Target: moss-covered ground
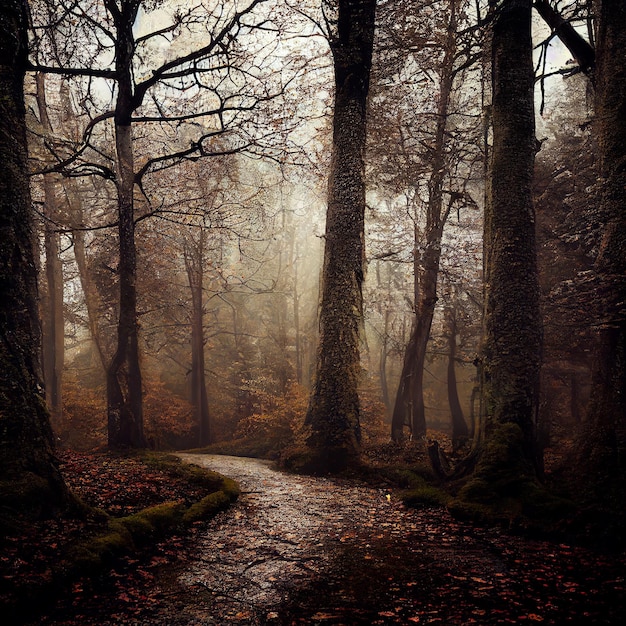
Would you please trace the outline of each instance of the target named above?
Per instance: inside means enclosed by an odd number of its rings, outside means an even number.
[[[75,497],[75,505],[62,515],[36,521],[21,519],[14,511],[6,515],[0,540],[0,609],[4,623],[17,623],[29,615],[34,615],[50,601],[77,583],[83,576],[94,577],[105,575],[108,569],[124,559],[135,560],[146,554],[159,542],[185,533],[191,525],[208,519],[229,506],[239,495],[238,485],[229,478],[193,465],[183,463],[175,456],[153,453],[126,455],[100,454],[82,454],[63,450],[60,454],[61,470]]]

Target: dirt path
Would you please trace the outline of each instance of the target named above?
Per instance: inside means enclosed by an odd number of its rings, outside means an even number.
[[[207,525],[198,525],[192,539],[169,548],[179,551],[180,562],[153,570],[139,567],[131,580],[118,580],[111,591],[72,608],[72,614],[41,624],[145,624],[183,626],[234,624],[531,624],[622,624],[624,616],[624,562],[579,548],[507,536],[500,531],[476,529],[453,521],[444,510],[408,510],[382,490],[329,479],[286,475],[275,471],[261,460],[186,454],[182,458],[235,478],[243,490],[238,502]]]

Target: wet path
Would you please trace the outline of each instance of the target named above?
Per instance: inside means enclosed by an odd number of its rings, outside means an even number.
[[[497,530],[473,528],[453,521],[443,509],[408,510],[386,492],[345,481],[282,474],[260,460],[185,454],[182,458],[236,479],[243,493],[237,503],[207,524],[198,524],[191,537],[169,548],[180,556],[177,564],[165,563],[153,570],[137,568],[132,583],[121,574],[114,593],[92,598],[90,607],[78,607],[72,617],[43,624],[115,624],[173,626],[283,624],[431,624],[454,625],[477,624],[622,624],[624,616],[624,561],[578,548],[509,536]]]
[[[214,617],[196,607],[193,615],[207,624],[222,623],[226,620],[275,620],[278,615],[274,608],[290,600],[291,594],[308,587],[330,566],[330,561],[337,546],[356,538],[356,530],[365,523],[371,530],[378,519],[378,531],[390,523],[391,518],[402,514],[389,500],[385,491],[351,485],[341,485],[329,479],[282,474],[270,468],[269,464],[260,460],[198,455],[181,455],[187,461],[210,468],[237,480],[243,493],[234,507],[218,516],[197,548],[202,557],[179,577],[179,583],[189,588],[196,588],[202,597],[205,590],[211,594],[210,605],[221,604]]]

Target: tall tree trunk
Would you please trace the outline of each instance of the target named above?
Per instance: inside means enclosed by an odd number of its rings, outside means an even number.
[[[485,282],[486,286],[482,359],[482,399],[485,441],[487,445],[501,431],[500,426],[514,424],[518,427],[522,454],[520,461],[535,466],[538,460],[535,443],[535,423],[537,409],[542,338],[535,242],[535,217],[531,191],[536,145],[534,126],[534,75],[532,59],[531,20],[531,0],[506,0],[497,5],[492,34],[492,100],[493,142],[488,203],[485,216]]]
[[[295,364],[296,382],[303,385],[303,358],[302,341],[300,323],[300,298],[298,290],[298,252],[296,247],[295,254],[292,255],[293,271],[292,293],[293,303],[293,320],[295,337],[294,341],[295,345]]]
[[[601,490],[608,495],[614,492],[612,486],[624,479],[626,466],[626,316],[624,305],[626,294],[626,4],[622,1],[599,0],[596,4],[598,12],[596,88],[596,112],[595,131],[597,139],[599,176],[602,186],[600,210],[604,222],[602,242],[595,266],[599,284],[598,294],[604,316],[595,322],[599,328],[593,368],[591,394],[585,435],[580,446],[581,457],[586,461],[588,474]]]
[[[108,443],[111,448],[130,447],[146,447],[143,428],[142,383],[139,359],[136,280],[137,276],[133,192],[134,180],[131,124],[126,125],[116,125],[116,142],[118,161],[118,215],[119,257],[118,274],[120,299],[119,304],[118,339],[117,348],[107,372]]]
[[[0,494],[2,501],[1,516],[15,514],[41,517],[66,504],[69,494],[54,462],[53,437],[43,396],[39,359],[40,332],[37,305],[37,285],[29,182],[23,85],[27,60],[27,5],[25,1],[16,0],[0,4],[0,357]]]
[[[85,221],[83,207],[83,201],[73,178],[64,180],[63,189],[65,196],[65,203],[68,209],[67,222],[72,231],[73,252],[78,271],[78,276],[83,294],[87,316],[87,321],[90,334],[103,373],[106,374],[111,348],[106,352],[100,312],[100,298],[94,283],[93,274],[87,257],[85,239]],[[60,86],[59,94],[61,103],[61,119],[64,129],[65,136],[77,143],[81,141],[81,133],[76,122],[76,116],[73,109],[67,82],[63,81]],[[97,179],[93,179],[94,188],[97,192]],[[106,184],[101,180],[102,185]]]
[[[205,340],[204,333],[203,272],[204,242],[205,235],[204,230],[200,229],[199,240],[185,249],[185,263],[191,295],[192,304],[191,325],[191,348],[192,352],[191,377],[191,397],[195,421],[198,426],[199,440],[199,446],[205,446],[213,442],[211,429],[209,408],[206,384],[205,358],[204,347]]]
[[[43,310],[43,357],[46,397],[53,421],[58,428],[61,424],[62,416],[62,388],[64,361],[63,277],[62,264],[60,257],[60,237],[57,226],[59,215],[55,178],[54,174],[45,174],[43,183],[45,205],[44,216],[44,242],[46,287]],[[36,97],[41,125],[47,134],[52,134],[53,130],[49,117],[45,94],[45,74],[39,73],[36,77]]]
[[[98,360],[103,372],[107,372],[107,365],[109,361],[105,353],[104,340],[99,323],[99,297],[95,288],[87,257],[85,243],[85,233],[82,229],[83,223],[80,200],[68,192],[68,200],[71,210],[71,222],[74,229],[72,233],[74,257],[77,265],[79,280],[83,293],[87,315],[87,321],[92,342],[97,352]]]
[[[446,211],[443,205],[443,185],[446,173],[445,161],[447,140],[446,129],[454,76],[454,64],[457,40],[457,0],[450,0],[447,29],[443,60],[439,69],[440,79],[439,101],[434,141],[430,153],[432,168],[428,186],[429,194],[427,208],[424,249],[420,255],[419,229],[415,228],[415,316],[412,326],[411,335],[406,351],[392,418],[392,438],[395,442],[402,439],[404,425],[410,426],[412,437],[423,437],[426,433],[426,422],[423,387],[423,379],[427,347],[437,299],[437,282],[440,264],[443,229],[451,204]]]
[[[335,32],[331,34],[330,42],[335,72],[335,102],[333,126],[333,150],[328,192],[318,351],[316,374],[306,418],[310,431],[307,443],[317,461],[320,470],[331,471],[343,468],[358,452],[360,437],[358,386],[360,375],[359,337],[362,320],[362,294],[364,242],[366,110],[374,32],[375,0],[338,0],[338,19]]]
[[[454,446],[458,446],[462,441],[468,437],[468,429],[458,395],[458,390],[456,372],[456,356],[457,346],[456,342],[457,336],[457,318],[454,306],[447,308],[446,314],[448,337],[447,391],[452,427],[452,440]]]
[[[389,414],[391,405],[387,373],[387,361],[389,353],[389,349],[388,345],[389,341],[389,324],[391,312],[386,306],[384,314],[384,319],[383,336],[380,349],[379,374],[382,398],[384,404],[387,410],[387,414]]]
[[[119,312],[117,348],[107,372],[107,396],[108,442],[110,448],[137,447],[146,447],[143,425],[142,382],[139,355],[137,303],[137,279],[134,204],[134,189],[135,179],[131,116],[135,106],[133,95],[132,62],[134,47],[133,28],[139,2],[122,3],[121,11],[113,2],[107,2],[117,28],[116,49],[116,65],[118,92],[114,121],[117,164],[117,179],[119,255],[118,275],[119,285]]]

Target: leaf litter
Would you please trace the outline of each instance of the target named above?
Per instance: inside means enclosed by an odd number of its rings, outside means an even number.
[[[70,595],[36,623],[75,626],[120,624],[184,626],[234,624],[335,624],[439,624],[446,625],[487,624],[621,624],[624,616],[624,556],[600,553],[582,547],[513,536],[500,529],[476,527],[456,521],[442,508],[407,509],[385,489],[377,489],[347,480],[290,475],[277,472],[262,460],[183,454],[185,459],[236,479],[243,489],[239,502],[209,522],[195,524],[190,534],[156,544],[150,557],[128,560],[106,576],[78,583]]]

